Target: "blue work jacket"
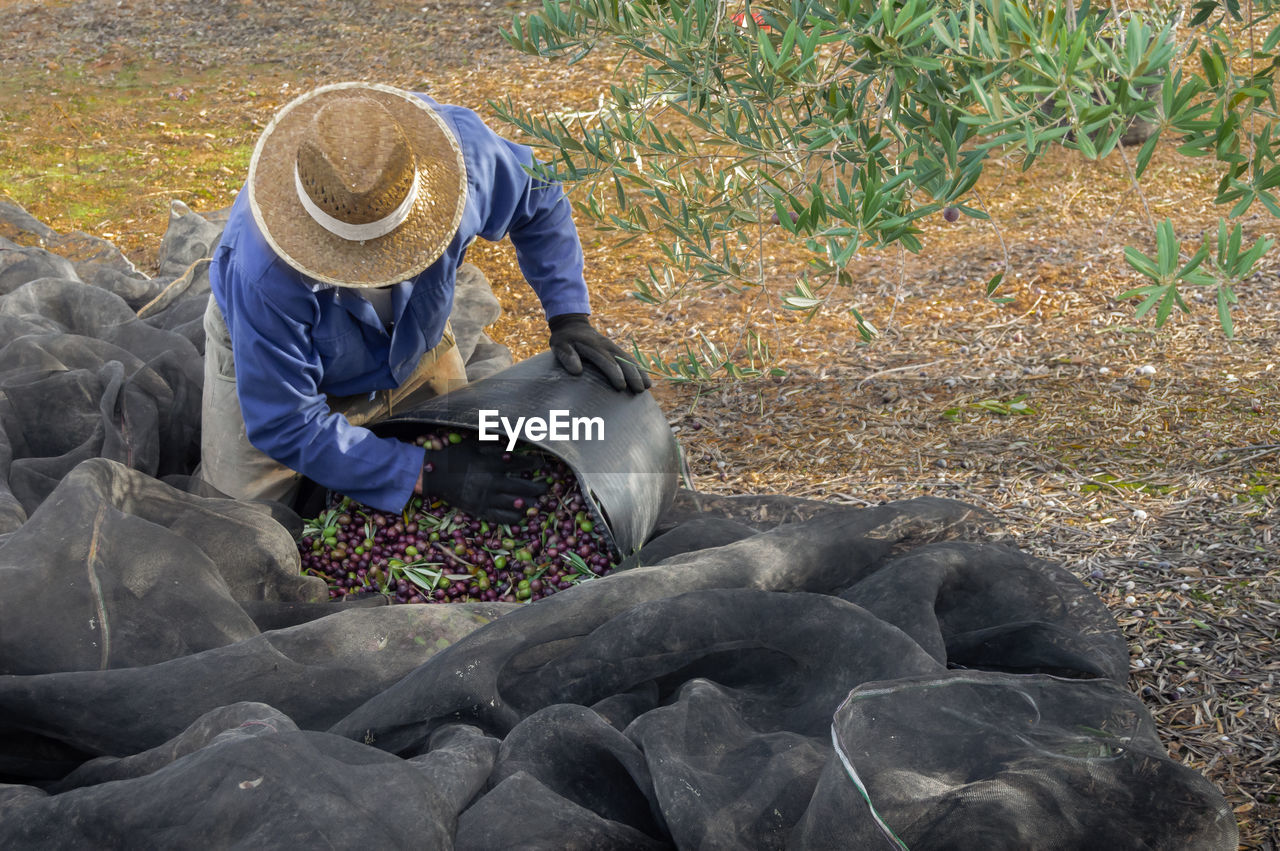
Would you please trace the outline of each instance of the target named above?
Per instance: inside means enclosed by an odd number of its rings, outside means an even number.
[[[359,292],[309,280],[275,254],[264,239],[250,211],[247,188],[239,193],[210,266],[211,290],[226,321],[232,344],[238,392],[249,442],[269,456],[326,487],[380,510],[399,511],[410,500],[423,460],[424,449],[392,438],[381,438],[330,411],[325,395],[345,396],[394,389],[411,373],[423,355],[439,342],[452,306],[456,272],[473,238],[512,240],[522,274],[539,298],[548,319],[564,313],[590,313],[580,241],[562,187],[534,181],[523,167],[533,162],[532,149],[497,136],[472,110],[438,103],[420,94],[446,121],[461,146],[467,174],[467,198],[459,230],[440,258],[415,278],[395,285],[393,292],[394,324],[389,332]]]

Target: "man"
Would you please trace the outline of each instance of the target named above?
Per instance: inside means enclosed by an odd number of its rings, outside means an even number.
[[[514,500],[535,495],[540,486],[522,477],[520,461],[497,465],[478,441],[466,441],[428,463],[424,448],[375,435],[364,426],[467,380],[448,325],[456,275],[473,238],[512,239],[522,273],[542,303],[559,363],[571,374],[581,374],[583,359],[597,367],[619,391],[644,392],[650,381],[618,347],[591,327],[581,245],[562,188],[533,180],[524,167],[532,162],[532,150],[496,136],[471,110],[437,103],[424,95],[375,84],[344,83],[319,88],[284,106],[263,133],[209,269],[213,295],[206,316],[206,377],[203,404],[202,478],[231,497],[291,500],[302,476],[380,510],[400,511],[415,493],[427,493],[468,511],[510,521]]]

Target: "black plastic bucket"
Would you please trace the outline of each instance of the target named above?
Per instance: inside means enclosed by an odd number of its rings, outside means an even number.
[[[506,417],[509,427],[521,419],[539,418],[549,427],[544,438],[522,434],[518,441],[560,458],[574,473],[594,521],[603,524],[607,540],[623,558],[637,551],[651,533],[677,490],[680,465],[679,447],[663,413],[649,392],[638,395],[616,391],[601,374],[588,366],[580,377],[566,374],[551,352],[543,352],[493,375],[440,396],[369,427],[378,435],[412,440],[430,426],[441,426],[497,434],[505,448],[511,429],[502,427],[500,418]]]

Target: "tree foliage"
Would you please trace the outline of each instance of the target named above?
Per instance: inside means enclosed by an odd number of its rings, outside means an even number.
[[[1241,6],[1238,0],[1201,0],[1189,8],[1159,0],[1142,9],[1005,0],[545,0],[539,12],[514,20],[507,40],[522,51],[576,61],[601,46],[621,55],[621,72],[591,113],[561,114],[496,105],[535,145],[549,151],[541,176],[575,185],[578,213],[625,235],[658,234],[665,256],[637,286],[641,298],[658,302],[687,286],[754,287],[765,282],[762,245],[781,229],[808,248],[811,268],[781,297],[786,308],[810,313],[819,309],[835,287],[852,285],[848,265],[863,247],[920,249],[920,220],[949,206],[974,219],[988,216],[973,190],[991,156],[1016,157],[1030,169],[1050,146],[1066,146],[1096,160],[1149,133],[1136,151],[1121,152],[1139,186],[1159,139],[1176,139],[1183,154],[1212,158],[1221,175],[1215,200],[1226,210],[1214,246],[1206,242],[1184,260],[1170,221],[1158,225],[1156,258],[1130,248],[1125,256],[1152,283],[1131,293],[1163,323],[1173,305],[1185,309],[1179,286],[1215,287],[1223,326],[1229,336],[1233,286],[1251,272],[1272,242],[1243,245],[1239,220],[1258,206],[1279,217],[1275,79],[1280,38],[1272,0]],[[873,330],[854,312],[863,335]]]

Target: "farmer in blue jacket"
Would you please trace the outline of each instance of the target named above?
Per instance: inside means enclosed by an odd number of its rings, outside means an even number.
[[[519,458],[505,466],[482,462],[489,445],[469,440],[447,450],[446,463],[425,464],[424,448],[376,435],[363,426],[467,381],[449,326],[457,271],[473,238],[512,239],[522,273],[540,300],[550,327],[550,345],[569,374],[582,374],[584,359],[597,367],[619,391],[644,392],[650,381],[623,352],[591,327],[581,245],[562,188],[535,180],[525,171],[533,152],[495,134],[472,111],[375,83],[344,83],[319,88],[285,105],[263,133],[209,269],[213,294],[205,318],[206,354],[201,477],[223,493],[240,498],[292,499],[302,476],[380,510],[399,511],[418,492],[440,498],[473,513],[512,521],[512,501],[537,494],[541,486],[522,478]]]

